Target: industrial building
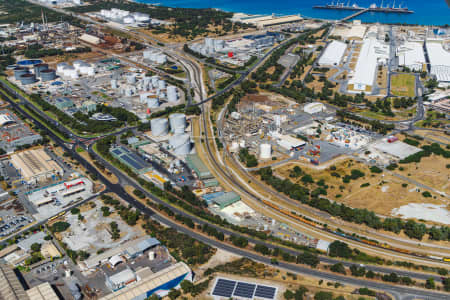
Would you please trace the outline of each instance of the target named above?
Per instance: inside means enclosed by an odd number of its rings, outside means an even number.
[[[238,21],[246,24],[250,24],[254,25],[259,28],[263,28],[272,26],[285,24],[299,22],[303,20],[300,15],[291,15],[283,16],[267,15],[269,16],[257,15],[236,14],[232,17],[234,21]]]
[[[63,168],[47,154],[44,148],[38,148],[15,153],[11,155],[11,161],[12,165],[16,168],[21,176],[22,180],[29,184],[33,184],[39,182],[45,181],[52,178],[63,175]]]
[[[115,257],[123,256],[127,259],[131,259],[136,257],[142,254],[146,251],[160,244],[158,240],[154,238],[143,237],[138,239],[126,242],[116,247],[99,254],[90,256],[89,258],[83,261],[79,262],[81,269],[84,270],[94,269],[98,266],[105,263],[110,262],[113,264],[116,260]]]
[[[429,60],[430,66],[430,74],[434,76],[437,81],[445,83],[450,83],[450,52],[445,49],[445,45],[443,40],[436,40],[428,39],[426,42],[426,48]]]
[[[193,281],[193,275],[187,264],[180,262],[153,274],[150,274],[139,280],[99,299],[102,300],[110,300],[115,299],[128,300],[145,299],[156,293],[160,297],[166,296],[170,290],[179,288],[180,284],[183,280]]]
[[[118,146],[120,147],[115,147],[110,149],[110,153],[117,159],[128,167],[137,174],[143,174],[152,170],[151,166],[143,159],[139,156],[130,150],[122,146]]]
[[[15,114],[8,110],[0,110],[0,147],[8,153],[14,152],[18,147],[25,145],[32,145],[40,141],[41,141],[42,137],[28,126],[28,125],[18,118]]]
[[[239,195],[233,191],[229,192],[228,192],[221,194],[217,194],[217,196],[209,199],[211,202],[219,206],[220,209],[223,209],[228,206],[239,201],[241,199]]]
[[[324,52],[320,58],[318,62],[319,65],[324,66],[332,66],[339,65],[342,59],[347,48],[347,44],[339,41],[333,40],[326,48]]]
[[[66,97],[59,97],[54,100],[54,104],[57,108],[61,110],[65,110],[69,108],[71,108],[75,106],[73,102],[70,98]]]
[[[309,103],[304,106],[304,112],[309,114],[313,114],[317,113],[322,112],[325,110],[325,105],[319,102],[311,102],[313,103]]]
[[[377,150],[381,152],[397,159],[403,159],[418,152],[423,151],[420,148],[410,145],[398,140],[390,142],[390,139],[384,139],[374,143],[372,146]]]
[[[28,290],[26,292],[30,300],[58,300],[60,299],[55,292],[51,286],[48,282],[45,282]]]
[[[354,72],[351,73],[352,78],[349,81],[348,87],[349,91],[358,92],[371,92],[376,78],[377,66],[386,64],[389,57],[389,45],[372,38],[364,39]]]
[[[191,169],[197,174],[198,178],[202,180],[214,178],[214,177],[207,167],[203,162],[198,156],[197,154],[191,154],[186,156],[186,162],[189,168]]]
[[[293,136],[273,133],[273,137],[277,139],[277,144],[283,148],[289,151],[299,150],[300,149],[306,145],[306,142],[300,139],[292,137]]]
[[[396,49],[396,55],[398,58],[400,66],[406,67],[414,71],[418,71],[419,72],[423,70],[424,64],[426,64],[423,48],[423,43],[417,42],[411,42],[407,41]]]

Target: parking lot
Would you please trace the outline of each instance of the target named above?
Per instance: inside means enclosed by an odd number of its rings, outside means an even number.
[[[34,221],[34,220],[31,216],[26,214],[24,210],[22,205],[16,200],[14,200],[0,206],[0,237],[4,238],[16,232]]]

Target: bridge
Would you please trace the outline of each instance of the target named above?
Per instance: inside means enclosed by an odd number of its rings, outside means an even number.
[[[371,9],[369,8],[365,8],[367,9],[363,9],[356,12],[351,15],[348,16],[340,20],[342,22],[344,22],[356,17],[369,11]]]

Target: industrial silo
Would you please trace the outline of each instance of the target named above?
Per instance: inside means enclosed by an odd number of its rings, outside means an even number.
[[[128,83],[131,84],[135,84],[136,82],[136,74],[128,74],[126,77]]]
[[[158,85],[159,77],[155,75],[156,76],[152,76],[151,79],[152,85],[155,89]]]
[[[70,65],[64,62],[60,63],[57,66],[57,70],[56,70],[58,73],[63,74],[65,69],[69,67],[70,67]]]
[[[18,67],[14,68],[14,75],[16,80],[20,80],[20,77],[23,75],[28,73],[28,68],[22,67]]]
[[[118,83],[116,79],[112,79],[111,82],[111,88],[113,89],[117,89],[118,87]]]
[[[175,134],[180,134],[184,133],[186,126],[186,118],[185,114],[178,113],[174,113],[169,116],[169,121],[171,129],[171,132]]]
[[[36,77],[35,75],[30,73],[26,73],[26,74],[21,75],[19,79],[21,81],[22,85],[26,85],[35,83],[36,81]]]
[[[156,95],[152,95],[147,98],[147,104],[148,108],[155,108],[159,107],[159,99]]]
[[[151,127],[152,135],[155,136],[164,136],[168,134],[169,130],[169,124],[167,119],[165,118],[156,118],[151,120]]]
[[[46,81],[50,81],[56,79],[56,74],[55,70],[51,69],[47,69],[45,70],[41,70],[40,72],[41,80],[45,82]]]
[[[46,64],[40,63],[42,64],[38,64],[34,66],[34,73],[36,77],[41,77],[40,72],[48,69],[48,64]]]
[[[173,150],[175,154],[180,155],[185,155],[190,153],[191,149],[191,145],[190,136],[187,134],[176,134],[169,138],[169,144]]]
[[[178,100],[177,93],[177,88],[174,86],[169,86],[167,89],[167,96],[168,102],[176,102]]]
[[[271,157],[271,144],[269,144],[263,143],[265,144],[260,144],[260,158],[263,159],[270,159]]]

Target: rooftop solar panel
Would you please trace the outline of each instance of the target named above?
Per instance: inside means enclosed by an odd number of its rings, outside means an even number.
[[[238,282],[234,291],[233,296],[240,297],[242,297],[252,299],[256,286],[255,284],[251,284],[243,282]]]
[[[269,299],[274,299],[275,297],[276,288],[267,286],[259,285],[258,285],[255,292],[254,297]]]
[[[212,295],[217,296],[229,298],[232,296],[236,283],[237,282],[229,280],[223,279],[218,279],[214,288]]]
[[[122,159],[134,168],[138,170],[143,168],[144,166],[141,165],[134,160],[129,157],[128,155],[125,155],[120,158]]]
[[[118,149],[116,149],[112,150],[113,153],[117,155],[120,155],[121,153],[122,152]]]

